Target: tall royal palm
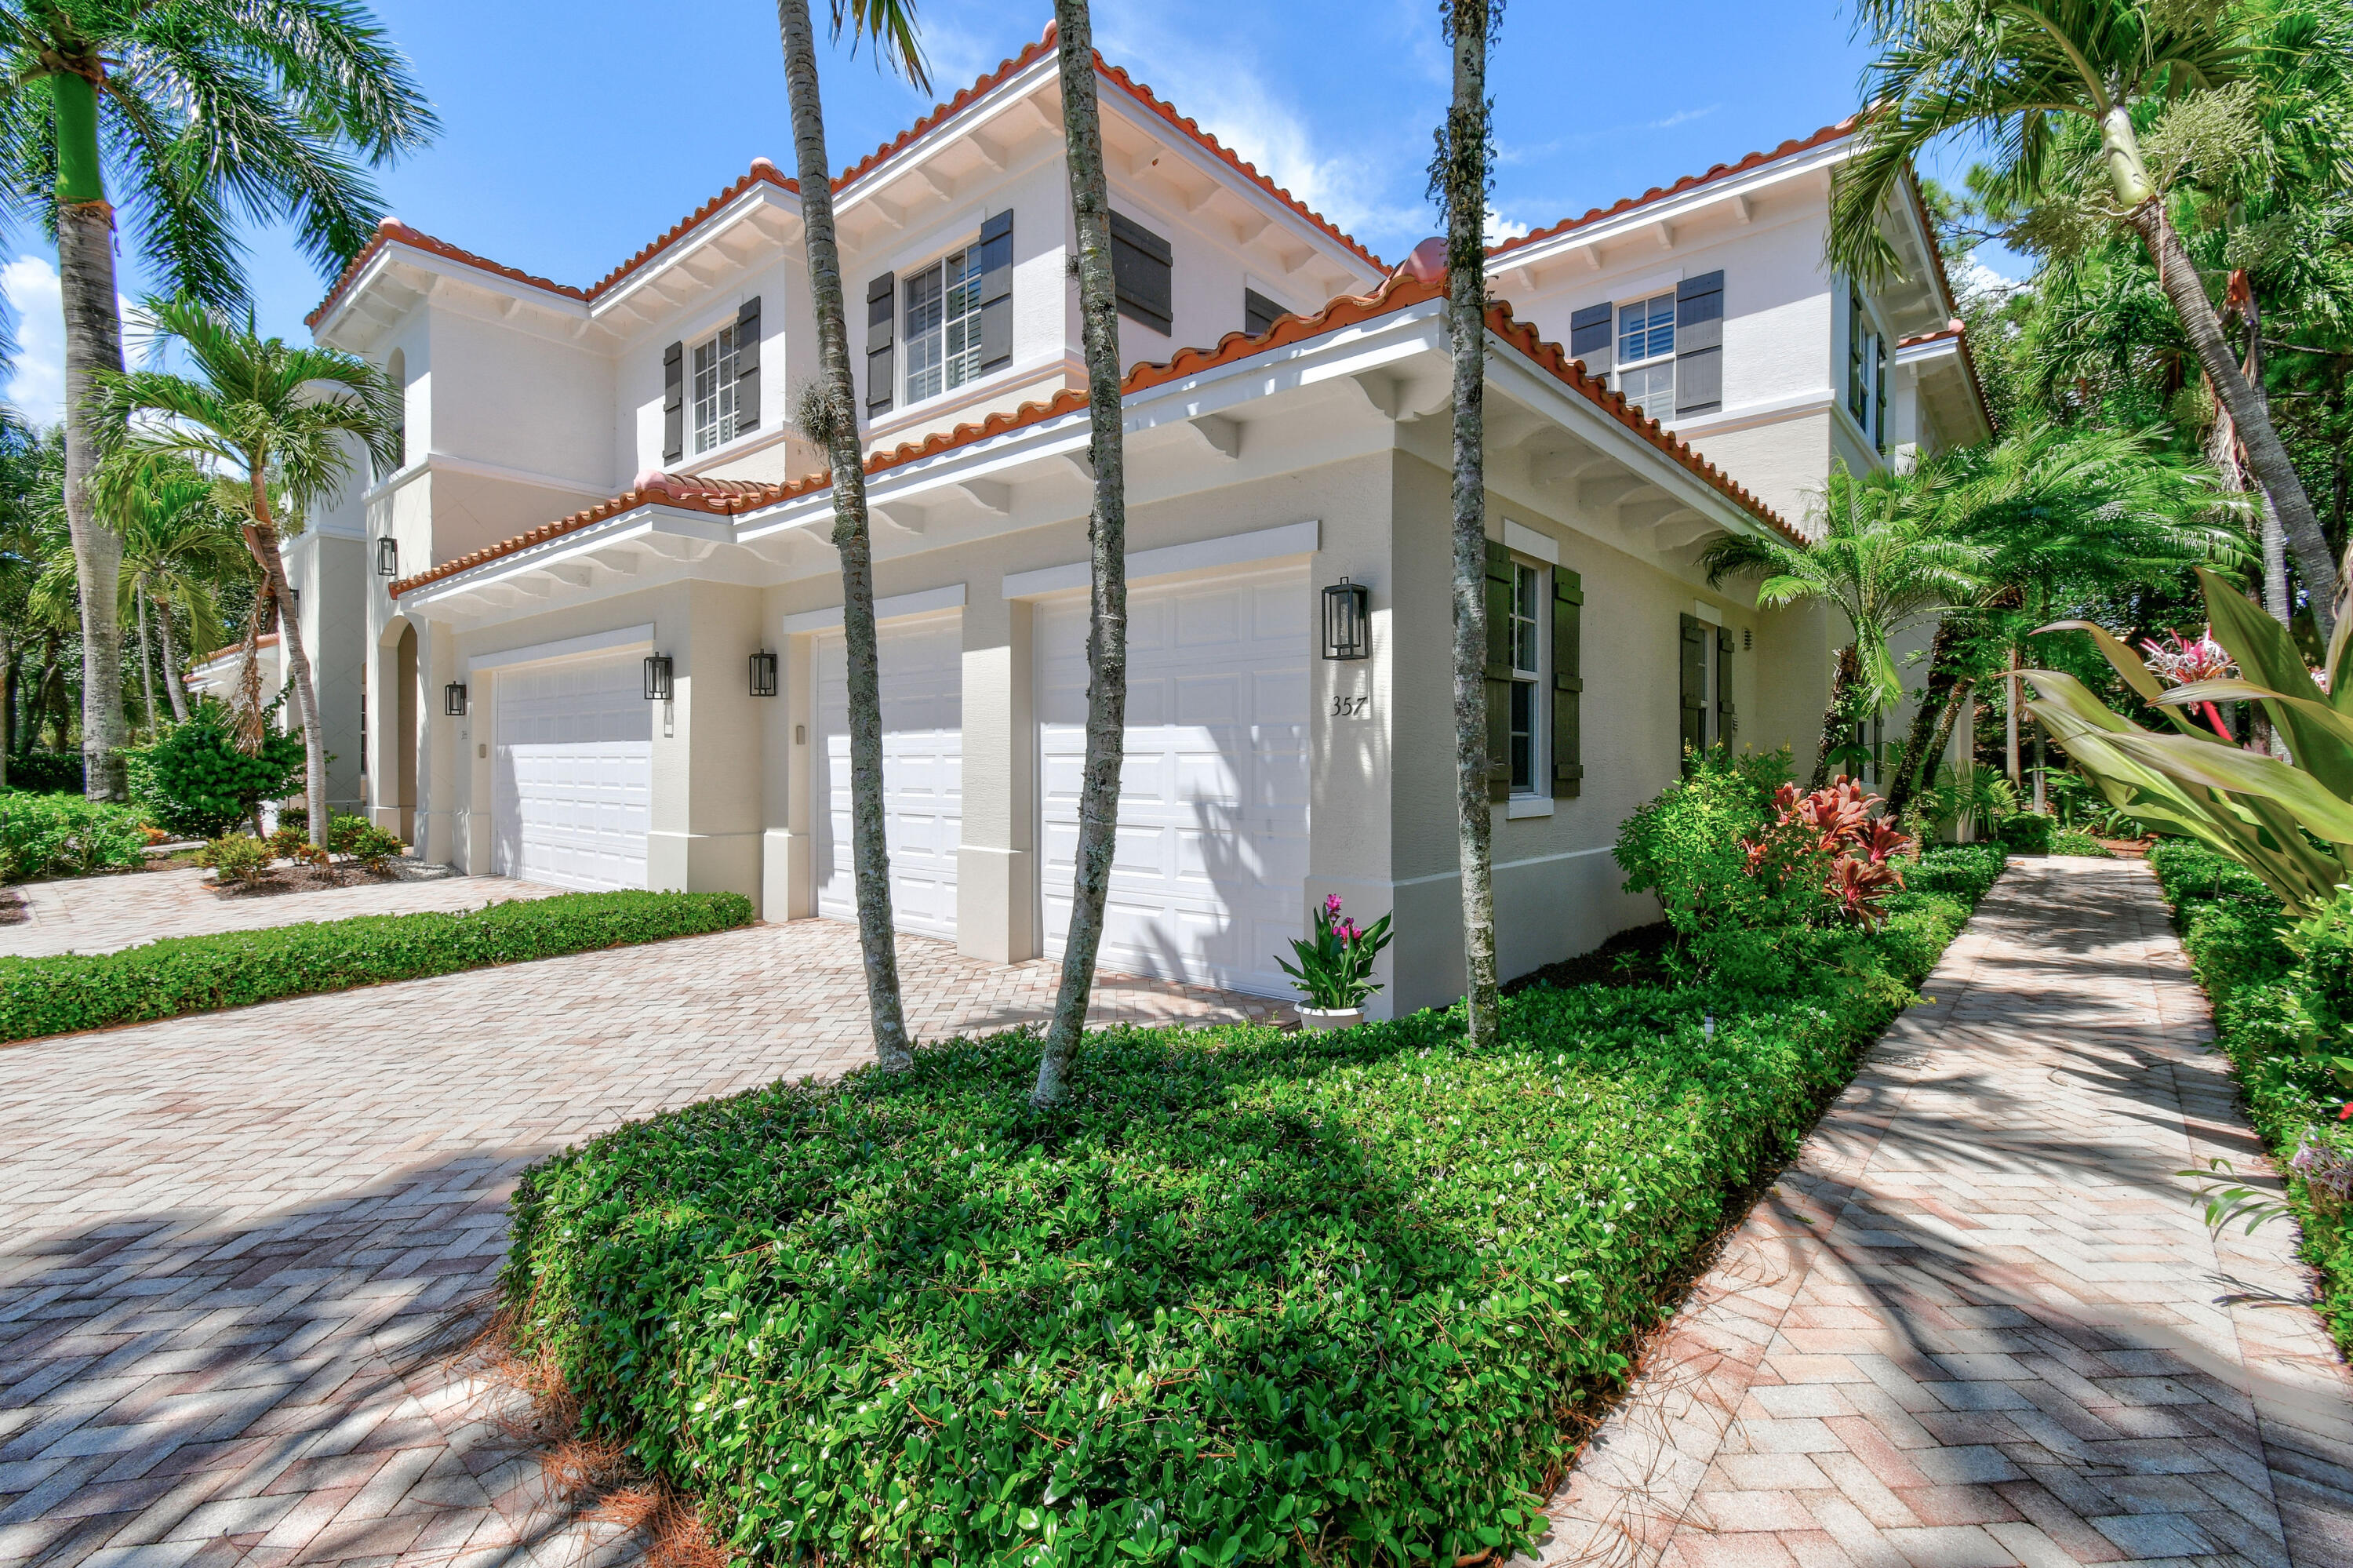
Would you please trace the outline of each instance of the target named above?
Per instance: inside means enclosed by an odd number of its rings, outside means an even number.
[[[1811,781],[1817,789],[1828,781],[1831,758],[1844,728],[1872,708],[1898,700],[1903,688],[1890,643],[1900,632],[1952,606],[1969,602],[1980,590],[1988,553],[1982,546],[1941,535],[1934,526],[1936,491],[1944,482],[1933,470],[1904,475],[1883,471],[1857,478],[1841,464],[1834,467],[1812,515],[1820,525],[1811,543],[1801,546],[1763,535],[1728,535],[1704,550],[1699,562],[1712,587],[1731,577],[1758,576],[1757,602],[1771,609],[1808,601],[1825,603],[1845,615],[1852,638],[1839,654]]]
[[[797,416],[804,434],[827,450],[843,587],[853,878],[877,1060],[885,1071],[902,1071],[913,1065],[898,978],[885,821],[883,762],[871,533],[828,162],[808,0],[777,0],[818,351],[818,379],[803,392]],[[913,9],[905,0],[833,0],[831,25],[837,38],[847,22],[857,37],[873,37],[879,60],[888,59],[920,88],[929,81],[913,30]]]
[[[115,216],[109,178],[124,193],[135,243],[149,270],[165,287],[222,306],[241,302],[245,290],[233,225],[238,217],[290,224],[300,244],[324,270],[339,268],[367,241],[381,207],[361,169],[422,143],[436,124],[404,61],[358,0],[0,0],[0,187],[14,216],[56,232],[65,328],[66,503],[79,579],[83,629],[83,745],[91,797],[126,797],[117,599],[120,557],[115,537],[96,524],[86,488],[97,461],[99,436],[87,405],[97,376],[123,368],[114,260]]]
[[[105,464],[93,484],[102,522],[121,537],[123,599],[132,611],[151,736],[157,720],[152,678],[159,640],[163,682],[174,718],[185,721],[189,712],[179,672],[179,653],[207,645],[218,632],[216,589],[225,580],[251,571],[238,512],[223,503],[216,480],[185,460]],[[185,643],[175,633],[175,625],[187,633]]]
[[[2168,192],[2145,154],[2144,139],[2168,105],[2228,88],[2263,101],[2288,94],[2311,101],[2316,112],[2280,114],[2273,102],[2258,119],[2277,132],[2308,139],[2299,161],[2343,173],[2347,150],[2329,142],[2343,116],[2341,71],[2314,77],[2312,57],[2342,54],[2343,39],[2318,35],[2311,12],[2196,0],[1858,0],[1861,19],[1882,41],[1864,84],[1865,112],[1856,151],[1835,179],[1830,251],[1833,262],[1868,278],[1891,273],[1897,262],[1877,217],[1916,154],[1953,132],[1983,132],[1996,147],[1995,195],[2020,209],[2058,198],[2105,216],[2140,238],[2203,369],[2236,428],[2255,478],[2275,508],[2325,639],[2338,615],[2339,573],[2292,460],[2224,334],[2218,310],[2168,212]],[[2092,168],[2073,154],[2097,146]]]
[[[109,461],[132,463],[184,458],[218,466],[239,480],[247,515],[240,520],[246,544],[280,612],[280,629],[306,737],[308,830],[313,845],[326,842],[325,758],[320,712],[295,601],[284,571],[272,492],[299,512],[334,493],[352,477],[362,448],[387,472],[396,461],[400,425],[397,392],[382,372],[352,355],[259,336],[249,313],[240,317],[184,297],[151,297],[142,304],[162,336],[178,345],[193,373],[145,370],[100,376],[93,399]]]

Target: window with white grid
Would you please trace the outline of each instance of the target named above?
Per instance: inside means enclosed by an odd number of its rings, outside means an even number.
[[[737,432],[737,387],[739,355],[736,328],[732,323],[693,350],[693,451],[700,455],[733,439]]]
[[[905,396],[909,403],[937,395],[978,376],[981,360],[981,261],[979,246],[952,253],[941,261],[908,276],[904,283],[904,315],[906,344]]]
[[[1676,295],[1671,291],[1659,296],[1619,306],[1615,385],[1630,401],[1661,421],[1672,421],[1674,416],[1674,395]]]
[[[1510,787],[1514,793],[1535,793],[1539,777],[1538,694],[1542,679],[1541,620],[1547,604],[1543,593],[1543,574],[1537,567],[1514,559],[1512,567],[1511,620],[1509,637],[1513,671],[1510,695],[1509,740]]]

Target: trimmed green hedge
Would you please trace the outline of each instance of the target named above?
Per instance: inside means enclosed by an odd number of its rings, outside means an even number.
[[[2278,898],[2260,880],[2225,857],[2186,839],[2166,838],[2154,843],[2147,857],[2174,910],[2185,948],[2214,1009],[2218,1042],[2231,1060],[2253,1125],[2286,1181],[2288,1204],[2302,1232],[2300,1255],[2323,1276],[2319,1308],[2341,1350],[2353,1355],[2353,1224],[2341,1188],[2353,1154],[2353,1130],[2337,1118],[2348,1094],[2327,1058],[2353,1054],[2353,1033],[2344,1011],[2348,965],[2353,955],[2345,916],[2348,895],[2340,890],[2337,910],[2300,927],[2283,914]]]
[[[11,1041],[725,929],[750,923],[751,902],[736,894],[623,892],[570,894],[493,904],[480,911],[376,916],[164,939],[111,954],[0,959],[0,1041]]]
[[[761,1561],[1060,1564],[1437,1562],[1527,1543],[1546,1489],[1574,1450],[1575,1412],[1627,1372],[1626,1353],[1755,1186],[1785,1160],[2000,871],[1999,848],[1933,850],[1880,932],[1821,931],[1795,991],[1599,984],[1525,989],[1505,1001],[1500,1049],[1466,1051],[1458,1015],[1430,1013],[1335,1033],[1115,1029],[1089,1035],[1067,1105],[1041,1117],[1026,1106],[1039,1041],[1026,1029],[923,1048],[911,1073],[775,1086],[629,1125],[533,1168],[518,1189],[504,1296],[525,1349],[553,1353],[595,1433],[624,1440],[643,1465],[692,1491],[726,1540]]]

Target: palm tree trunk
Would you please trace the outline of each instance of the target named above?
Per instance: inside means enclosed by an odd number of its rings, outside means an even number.
[[[168,598],[159,597],[153,600],[162,647],[165,690],[176,722],[185,722],[189,715],[182,676],[175,652]]]
[[[1488,182],[1488,111],[1486,58],[1492,19],[1489,0],[1450,0],[1445,20],[1452,49],[1452,92],[1441,150],[1441,189],[1448,223],[1448,323],[1452,371],[1453,717],[1455,729],[1458,838],[1465,964],[1466,1040],[1474,1048],[1493,1045],[1498,1037],[1499,999],[1492,870],[1484,516],[1483,417],[1485,302],[1483,235]]]
[[[134,584],[144,724],[149,744],[153,744],[157,737],[157,728],[153,654],[148,620],[148,600],[143,581]]]
[[[2018,712],[2021,695],[2021,658],[2019,649],[2013,644],[2010,651],[2009,669],[2005,677],[2006,708],[2006,774],[2014,788],[2022,784]]]
[[[1124,753],[1127,659],[1123,410],[1114,280],[1110,248],[1109,207],[1088,0],[1055,0],[1061,103],[1075,232],[1083,352],[1087,365],[1094,493],[1090,524],[1091,585],[1087,744],[1080,792],[1072,903],[1058,997],[1041,1057],[1031,1103],[1045,1107],[1067,1095],[1069,1070],[1082,1034],[1102,933],[1115,840]]]
[[[862,959],[878,1063],[886,1073],[906,1071],[913,1064],[897,969],[885,821],[883,759],[870,524],[817,66],[807,0],[777,0],[777,15],[785,60],[818,348],[819,379],[803,420],[806,434],[825,446],[831,470],[836,545],[841,565],[847,675],[853,874]]]
[[[6,648],[5,666],[0,666],[0,791],[7,789],[7,761],[13,748],[16,720],[16,701],[21,673],[23,649],[14,637],[0,632],[0,641]]]
[[[63,72],[50,76],[59,159],[57,220],[65,337],[65,510],[77,568],[82,631],[82,739],[88,799],[120,801],[128,799],[126,770],[120,752],[127,738],[121,691],[119,614],[121,537],[99,522],[87,486],[99,462],[99,417],[90,404],[97,374],[123,369],[113,253],[114,218],[99,174],[95,85],[88,78]]]
[[[1818,753],[1809,787],[1812,791],[1821,789],[1829,784],[1831,754],[1842,742],[1842,734],[1851,720],[1848,711],[1861,682],[1861,658],[1859,642],[1851,642],[1841,651],[1835,669],[1833,687],[1825,714]]]
[[[2220,318],[2197,270],[2164,211],[2162,198],[2147,200],[2129,214],[2126,221],[2141,236],[2158,270],[2161,286],[2175,308],[2201,366],[2232,418],[2255,478],[2275,510],[2305,584],[2324,646],[2340,615],[2340,579],[2310,502],[2261,397],[2242,371],[2223,333]]]
[[[1935,753],[1927,750],[1931,732],[1937,728],[1959,674],[1954,655],[1957,639],[1951,616],[1940,618],[1929,649],[1927,679],[1894,779],[1887,793],[1886,815],[1898,818],[1921,783],[1922,769],[1933,770]]]
[[[286,577],[267,494],[265,462],[255,462],[251,469],[251,502],[255,518],[243,531],[249,549],[269,586],[278,609],[279,628],[299,711],[305,742],[307,827],[310,842],[317,848],[326,846],[328,828],[325,795],[325,758],[322,732],[310,664],[303,645],[298,605]]]

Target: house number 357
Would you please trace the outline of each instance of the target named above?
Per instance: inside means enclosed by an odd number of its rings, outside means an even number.
[[[1363,716],[1369,709],[1369,694],[1361,694],[1356,695],[1336,694],[1332,698],[1331,715],[1340,717],[1353,717]]]

